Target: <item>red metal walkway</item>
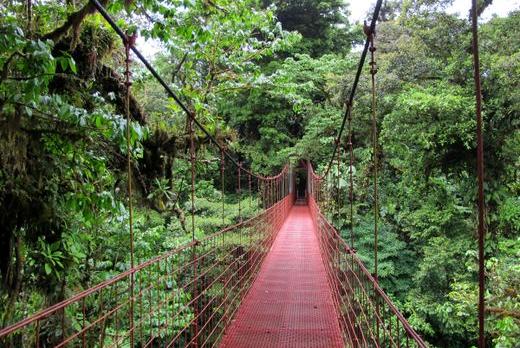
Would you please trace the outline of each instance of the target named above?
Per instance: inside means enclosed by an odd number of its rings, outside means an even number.
[[[258,276],[237,312],[221,343],[222,347],[344,347],[336,311],[334,307],[325,269],[320,253],[318,241],[308,206],[294,206],[279,233],[259,272]]]

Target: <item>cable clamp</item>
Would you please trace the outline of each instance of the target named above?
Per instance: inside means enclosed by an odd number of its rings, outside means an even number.
[[[128,34],[128,32],[125,36],[124,40],[124,44],[126,48],[130,49],[130,48],[134,47],[137,39],[137,37],[136,33]]]

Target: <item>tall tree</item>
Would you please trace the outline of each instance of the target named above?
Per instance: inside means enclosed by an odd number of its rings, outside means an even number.
[[[300,44],[296,51],[300,53],[307,53],[314,57],[320,56],[327,53],[340,52],[347,52],[351,49],[350,36],[350,26],[348,20],[348,10],[344,1],[338,0],[263,0],[264,6],[272,5],[276,6],[276,14],[284,29],[290,31],[296,31],[301,33],[304,39]]]

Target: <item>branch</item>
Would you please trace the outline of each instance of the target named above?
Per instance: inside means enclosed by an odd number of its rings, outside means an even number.
[[[22,57],[26,57],[25,56],[23,53],[16,51],[12,53],[3,64],[0,76],[0,82],[8,78],[9,68],[9,66],[11,62],[17,55]]]
[[[223,8],[216,4],[211,0],[206,0],[205,3],[210,6],[215,8],[216,9],[225,13],[228,13],[228,11],[227,11]]]
[[[22,126],[22,127],[18,128],[26,133],[39,135],[44,134],[50,134],[70,137],[87,139],[88,137],[83,133],[69,130],[53,128],[30,128]]]
[[[173,74],[172,75],[172,83],[173,83],[175,78],[181,70],[182,66],[186,60],[188,55],[188,51],[186,51],[183,56],[181,60],[178,64]]]
[[[481,17],[480,16],[489,5],[491,5],[493,0],[485,0],[479,4],[477,4],[477,17]],[[473,9],[470,9],[469,12],[469,18],[471,19]]]
[[[261,49],[260,49],[247,55],[242,57],[242,61],[241,59],[237,64],[239,65],[255,59],[261,57],[262,54],[270,48],[266,47]],[[228,72],[233,70],[233,68],[229,67],[227,67],[227,68],[215,71],[214,74],[216,75],[220,75]]]
[[[484,0],[478,8],[477,11],[477,16],[480,16],[486,8],[490,5],[491,5],[493,0]]]
[[[72,79],[77,80],[81,82],[85,81],[73,75],[61,73],[50,73],[48,74],[42,74],[31,76],[23,76],[19,77],[11,76],[6,77],[7,80],[22,81],[26,81],[38,78],[49,76],[56,77],[60,77],[66,79]]]
[[[52,122],[56,125],[58,124],[69,127],[74,128],[78,127],[77,124],[72,123],[68,121],[58,118],[52,114],[41,110],[31,105],[25,104],[19,102],[7,101],[7,104],[15,105],[19,107],[25,107],[32,110],[37,113],[32,115],[32,117],[37,118],[43,121],[48,121]],[[106,129],[104,128],[93,127],[88,125],[84,125],[79,128],[94,131],[102,131]]]
[[[157,21],[149,15],[144,6],[140,5],[139,5],[139,9],[143,15],[147,18],[150,23],[155,24]]]
[[[232,91],[237,91],[248,90],[253,88],[256,87],[250,84],[244,84],[246,85],[233,87],[222,88],[214,90],[215,95],[216,94]]]
[[[69,16],[64,24],[53,31],[47,34],[42,37],[43,40],[51,40],[55,42],[59,41],[68,31],[71,28],[78,29],[84,19],[89,15],[95,13],[96,9],[94,5],[89,1],[84,7],[70,15]],[[109,0],[101,0],[100,3],[105,7]]]
[[[520,320],[520,311],[509,310],[497,307],[486,307],[486,311],[493,314],[501,316],[505,316],[514,318],[518,320]]]

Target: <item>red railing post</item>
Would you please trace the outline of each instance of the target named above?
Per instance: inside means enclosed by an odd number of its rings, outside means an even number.
[[[238,186],[237,190],[238,194],[238,203],[239,217],[239,221],[242,222],[242,218],[241,201],[241,169],[242,163],[240,162],[239,161],[237,169],[238,171]]]

